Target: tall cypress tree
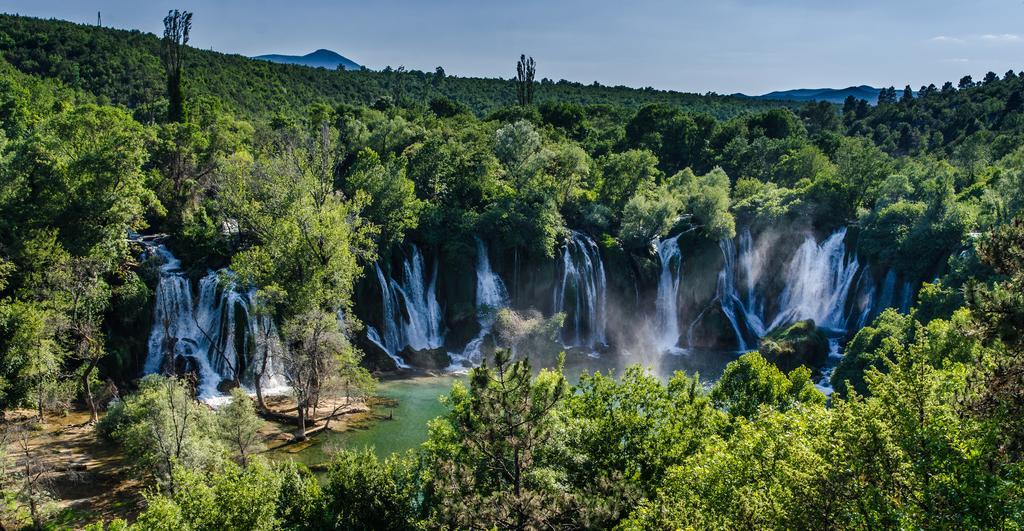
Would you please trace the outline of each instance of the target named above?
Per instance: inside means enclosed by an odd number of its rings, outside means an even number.
[[[532,57],[528,58],[523,53],[517,64],[517,75],[516,79],[517,85],[517,93],[518,103],[523,106],[531,105],[533,101],[535,72],[535,62]]]
[[[163,39],[163,60],[167,76],[168,106],[168,121],[173,122],[182,122],[184,118],[184,100],[181,84],[182,61],[183,53],[188,42],[191,25],[192,13],[187,11],[170,10],[164,20],[165,29]]]

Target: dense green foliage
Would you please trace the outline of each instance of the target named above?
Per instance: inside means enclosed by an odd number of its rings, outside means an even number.
[[[334,72],[262,62],[186,48],[183,61],[184,116],[169,123],[159,40],[152,35],[0,15],[0,411],[31,406],[42,416],[77,401],[96,413],[107,399],[97,381],[137,388],[112,405],[98,428],[138,463],[142,477],[159,482],[134,526],[141,529],[502,528],[1019,528],[1024,515],[1022,391],[1024,147],[1024,79],[1012,72],[899,99],[889,90],[876,107],[857,101],[792,109],[771,102],[539,81],[520,102],[510,81],[451,78],[439,72]],[[562,320],[504,311],[494,324],[520,359],[501,349],[446,398],[451,412],[431,423],[429,440],[416,452],[380,460],[370,452],[341,451],[320,481],[299,466],[273,466],[252,455],[256,408],[239,392],[219,416],[196,402],[188,380],[153,376],[136,383],[151,321],[153,269],[129,234],[161,231],[194,275],[230,264],[234,281],[258,289],[259,311],[280,333],[280,359],[297,404],[301,435],[328,396],[351,398],[373,387],[352,340],[362,326],[352,310],[357,281],[374,261],[387,259],[409,240],[433,251],[446,271],[471,271],[475,236],[486,235],[491,253],[519,266],[549,262],[570,227],[592,235],[639,270],[654,264],[650,240],[688,231],[699,246],[735,236],[737,226],[783,234],[791,228],[827,231],[850,224],[859,258],[876,271],[927,284],[909,315],[886,310],[853,337],[832,377],[837,392],[828,403],[795,353],[799,342],[819,357],[823,336],[808,322],[769,335],[761,350],[733,360],[713,387],[682,372],[664,382],[637,366],[618,374],[588,374],[571,387],[559,368],[533,373],[527,360],[549,354]]]
[[[1020,461],[1005,452],[1006,417],[965,414],[965,398],[990,396],[974,379],[998,353],[964,334],[969,322],[936,320],[920,330],[916,342],[890,354],[885,371],[867,370],[868,397],[855,394],[825,406],[824,397],[808,383],[806,368],[787,377],[754,353],[743,356],[709,392],[696,380],[679,373],[665,384],[640,368],[631,368],[618,377],[594,373],[570,388],[559,371],[545,371],[533,378],[527,361],[512,362],[499,353],[494,365],[472,370],[468,386],[456,385],[448,399],[451,413],[432,422],[429,439],[415,455],[395,455],[381,463],[370,452],[338,453],[321,490],[307,489],[297,510],[294,489],[264,498],[266,526],[290,528],[448,528],[495,527],[504,529],[621,527],[626,529],[679,528],[944,528],[949,527],[1018,528],[1024,507],[1020,483]],[[170,516],[191,521],[210,517],[205,489],[154,499],[138,525],[144,530]],[[295,473],[287,469],[246,487],[258,492],[276,488]],[[303,503],[319,508],[302,514]],[[307,519],[288,519],[297,512]]]

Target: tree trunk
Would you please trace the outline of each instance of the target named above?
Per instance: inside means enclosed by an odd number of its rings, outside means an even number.
[[[91,360],[82,375],[82,383],[87,403],[90,410],[90,422],[95,424],[98,420],[98,415],[89,380],[89,378],[97,363],[97,360]]]
[[[264,337],[264,343],[263,354],[259,370],[255,375],[255,387],[257,402],[257,409],[264,412],[268,410],[264,398],[262,386],[262,379],[266,373],[269,355],[269,349],[266,345],[268,340],[269,332],[265,332]]]
[[[43,382],[41,378],[38,384],[37,394],[38,420],[40,424],[44,421],[43,402]]]
[[[257,409],[260,411],[267,411],[262,391],[262,385],[260,381],[260,377],[257,376],[255,383],[255,389],[257,401]]]
[[[33,528],[39,530],[43,529],[41,517],[37,506],[36,493],[36,488],[34,476],[34,472],[32,469],[32,459],[26,447],[25,472],[25,480],[26,482],[25,489],[27,493],[31,519],[33,523]]]

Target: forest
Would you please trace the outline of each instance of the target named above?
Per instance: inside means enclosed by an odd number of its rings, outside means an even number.
[[[273,64],[188,46],[193,14],[171,11],[161,35],[0,14],[0,529],[595,529],[1022,528],[1024,514],[1024,71],[883,91],[878,100],[804,104],[538,79],[544,58],[509,57],[509,79],[466,78],[401,69],[349,72]],[[271,450],[303,446],[378,406],[378,390],[396,379],[458,374],[419,444],[385,456],[370,448],[336,447],[318,464],[273,457]],[[89,464],[61,460],[68,436],[94,439],[100,458],[124,463],[111,492],[72,493],[108,483]],[[39,442],[62,417],[81,421]]]

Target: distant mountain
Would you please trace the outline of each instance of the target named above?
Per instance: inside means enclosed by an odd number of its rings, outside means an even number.
[[[765,99],[789,101],[826,101],[839,104],[843,103],[847,97],[851,95],[858,99],[865,99],[871,104],[876,104],[881,89],[864,85],[842,89],[823,88],[819,89],[799,89],[771,92],[766,94],[750,97],[758,99]]]
[[[320,49],[303,56],[298,56],[275,54],[271,54],[255,56],[254,59],[269,61],[276,63],[293,64],[311,67],[325,68],[331,70],[335,70],[340,64],[347,70],[360,70],[362,66],[347,58],[335,52],[324,49]]]

